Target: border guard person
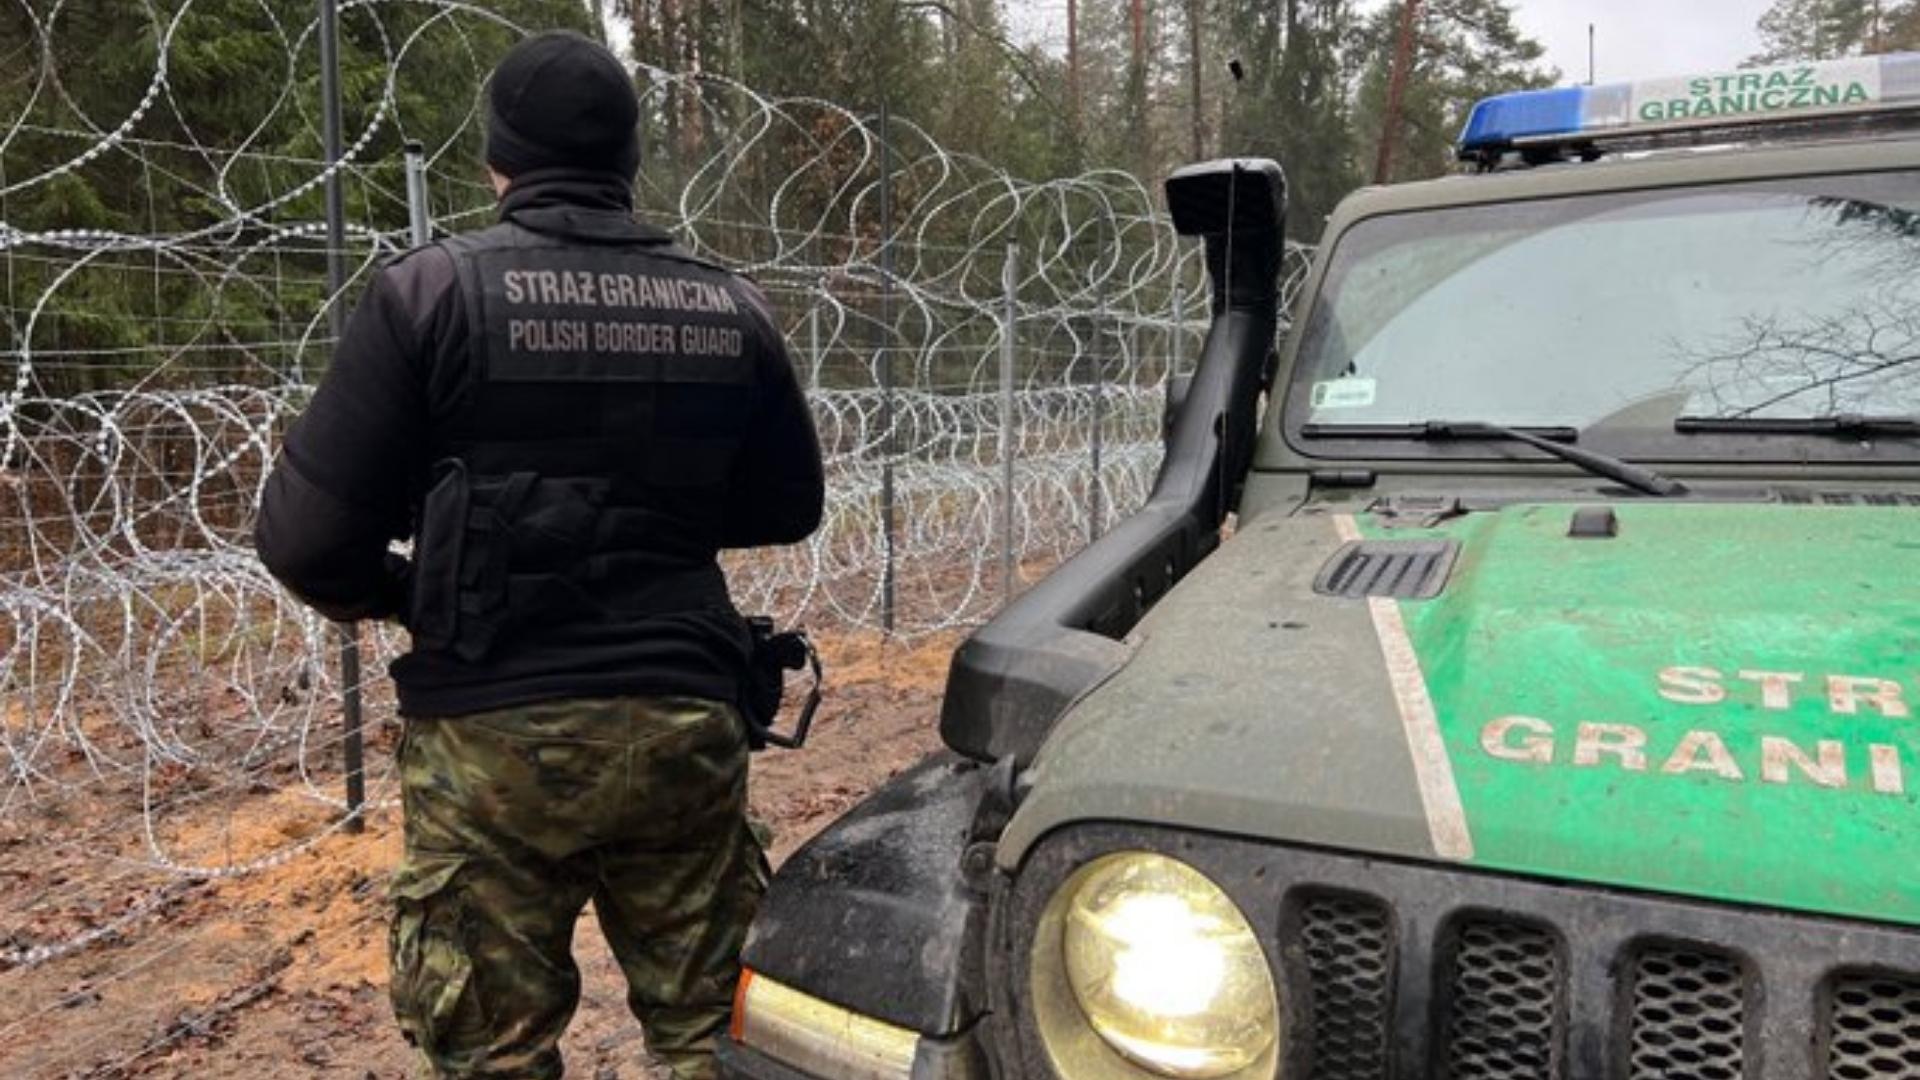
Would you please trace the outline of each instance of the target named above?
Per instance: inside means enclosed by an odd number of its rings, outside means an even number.
[[[266,484],[255,540],[265,565],[302,599],[333,620],[400,618],[412,634],[411,650],[391,666],[405,727],[399,755],[406,856],[392,882],[391,995],[398,1023],[431,1077],[561,1077],[558,1042],[580,994],[570,941],[589,899],[623,971],[650,1050],[682,1080],[713,1077],[712,1041],[726,1022],[744,934],[768,872],[745,815],[748,734],[740,708],[751,634],[729,599],[718,550],[802,541],[820,522],[824,483],[817,436],[776,323],[757,288],[633,219],[631,185],[639,161],[638,102],[628,74],[608,51],[578,34],[546,33],[522,41],[501,60],[488,87],[487,163],[500,199],[498,225],[410,251],[377,272]],[[412,538],[411,560],[389,553],[389,541]]]

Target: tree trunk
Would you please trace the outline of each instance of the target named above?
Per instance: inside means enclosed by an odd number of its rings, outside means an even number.
[[[1201,34],[1201,28],[1204,0],[1187,0],[1187,16],[1191,94],[1191,118],[1192,160],[1197,161],[1205,159],[1205,136]]]
[[[1394,146],[1397,139],[1406,88],[1413,57],[1414,32],[1420,0],[1403,0],[1401,24],[1382,122],[1382,127],[1374,175],[1375,184],[1386,184],[1390,181]]]
[[[653,7],[649,0],[634,0],[631,6],[630,21],[630,46],[636,59],[643,63],[656,63],[660,59],[654,50],[653,17]]]
[[[1067,47],[1069,116],[1074,138],[1078,139],[1081,127],[1080,116],[1080,71],[1078,45],[1078,9],[1077,0],[1067,0]]]
[[[679,0],[659,0],[658,55],[657,61],[669,74],[679,74],[683,69],[683,59],[679,50]],[[669,82],[664,103],[666,126],[666,144],[676,178],[684,149],[682,122],[684,87]]]
[[[727,76],[745,83],[747,79],[744,63],[744,33],[742,0],[730,0],[728,14],[728,26],[727,30],[729,51]]]
[[[1149,56],[1146,39],[1145,16],[1145,0],[1131,0],[1132,53],[1127,73],[1126,98],[1126,122],[1136,135],[1131,140],[1130,164],[1137,176],[1152,176],[1157,170],[1151,113]]]

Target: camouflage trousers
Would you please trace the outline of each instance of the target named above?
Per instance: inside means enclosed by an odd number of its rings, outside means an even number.
[[[691,698],[626,698],[550,703],[454,718],[409,721],[400,751],[406,855],[392,882],[391,997],[397,1019],[428,1077],[558,1078],[563,1074],[558,1042],[577,1004],[581,982],[571,951],[575,923],[589,900],[628,983],[628,1005],[643,1027],[648,1047],[681,1080],[714,1078],[713,1042],[728,1019],[746,927],[767,884],[767,862],[745,816],[747,751],[742,720],[732,706]]]

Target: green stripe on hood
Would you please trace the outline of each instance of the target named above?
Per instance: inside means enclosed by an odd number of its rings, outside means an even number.
[[[1436,709],[1480,865],[1506,870],[1901,922],[1920,922],[1920,738],[1920,513],[1908,509],[1628,503],[1616,506],[1620,532],[1612,539],[1570,539],[1568,505],[1528,506],[1465,516],[1435,530],[1381,530],[1373,519],[1360,522],[1372,537],[1452,536],[1463,545],[1452,579],[1439,598],[1399,604]]]

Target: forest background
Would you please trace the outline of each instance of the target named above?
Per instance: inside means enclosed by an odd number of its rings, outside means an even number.
[[[1176,165],[1223,154],[1273,156],[1284,163],[1291,186],[1293,239],[1312,243],[1327,212],[1359,183],[1435,177],[1453,168],[1451,143],[1475,99],[1561,80],[1500,0],[1049,0],[1040,8],[1023,0],[481,0],[475,6],[529,28],[567,26],[604,38],[610,26],[634,59],[667,71],[726,78],[766,96],[819,98],[868,117],[883,107],[947,151],[974,156],[1015,176],[1038,179],[1116,168],[1152,189]],[[312,22],[312,0],[25,0],[0,7],[0,314],[0,356],[17,349],[28,309],[63,264],[31,255],[33,233],[77,229],[146,236],[180,235],[227,215],[221,206],[273,205],[276,222],[321,218],[320,190],[307,182],[319,157],[317,48],[295,33]],[[393,44],[420,30],[410,70],[435,74],[398,80],[392,92],[407,125],[375,125],[349,190],[349,217],[369,231],[404,229],[399,141],[424,138],[448,172],[436,209],[484,214],[473,90],[484,76],[474,58],[499,55],[512,32],[491,24],[438,33],[434,4],[347,5],[340,22],[346,131],[362,131],[385,95]],[[217,301],[223,320],[286,321],[324,301],[317,275],[290,275],[256,298],[168,284],[132,263],[124,280],[99,268],[68,284],[37,317],[36,350],[87,358],[70,364],[42,362],[32,377],[46,397],[124,386],[140,374],[112,357],[145,355],[166,342],[165,320],[192,326]],[[1759,20],[1764,62],[1920,47],[1920,0],[1778,0]],[[669,198],[685,189],[681,163],[702,160],[700,141],[727,119],[701,113],[709,102],[670,92],[653,97],[643,189]],[[164,53],[166,100],[146,103],[132,149],[64,167],[121,118],[140,112]],[[741,220],[751,220],[781,180],[779,146],[763,154],[759,183],[730,186]],[[1036,11],[1052,18],[1065,3],[1066,43],[1020,41]],[[1401,44],[1407,46],[1405,90],[1389,132],[1389,87]],[[834,192],[800,189],[782,198],[832,200]],[[911,181],[898,195],[911,213]],[[203,179],[216,166],[219,192]]]

